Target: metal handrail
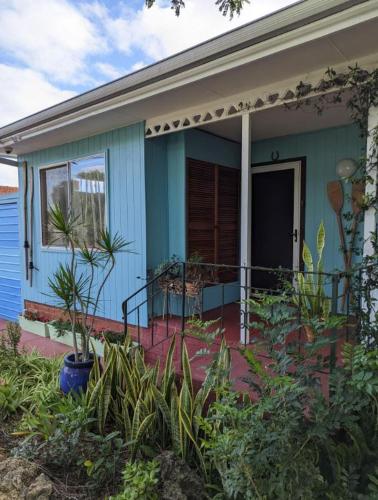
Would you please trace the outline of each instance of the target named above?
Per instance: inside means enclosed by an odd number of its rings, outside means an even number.
[[[153,278],[131,295],[122,303],[122,307],[124,323],[124,329],[126,336],[128,332],[128,326],[127,319],[130,313],[139,308],[140,304],[133,309],[132,311],[128,311],[128,303],[135,297],[141,293],[145,290],[147,290],[152,286],[172,269],[176,267],[182,263],[179,262],[174,262],[165,269],[160,273]],[[146,299],[143,303],[146,303]]]
[[[333,287],[329,298],[332,302],[336,313],[337,309],[337,301],[344,295],[339,295],[338,291],[337,284],[341,279],[345,278],[345,272],[337,270],[333,272],[322,272],[297,270],[282,268],[273,268],[258,266],[247,266],[196,262],[174,261],[162,271],[147,282],[132,294],[122,303],[122,307],[124,323],[124,330],[127,335],[128,329],[128,319],[132,313],[136,313],[138,317],[138,339],[139,337],[139,318],[140,308],[152,300],[152,338],[154,335],[154,298],[160,294],[154,290],[154,285],[165,276],[167,276],[173,269],[178,270],[177,276],[183,283],[182,290],[181,325],[183,333],[185,328],[185,302],[186,288],[185,284],[188,269],[192,266],[201,269],[205,268],[210,269],[225,270],[236,270],[240,271],[239,284],[240,289],[250,290],[253,288],[247,281],[244,285],[242,277],[244,271],[245,276],[252,271],[260,271],[270,273],[278,273],[294,275],[301,273],[311,275],[321,275],[330,278],[329,285]],[[147,296],[143,296],[142,301],[130,307],[130,301],[145,291],[147,291]],[[222,311],[224,303],[224,286],[230,286],[232,283],[224,283],[217,281],[213,283],[222,285]],[[360,272],[376,266],[375,262],[366,266],[360,264],[359,268]],[[263,293],[270,290],[261,289],[261,293]],[[167,315],[167,332],[168,330],[168,313]],[[254,290],[258,293],[258,288]]]

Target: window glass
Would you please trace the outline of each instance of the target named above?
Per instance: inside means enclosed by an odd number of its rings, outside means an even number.
[[[61,165],[63,166],[54,167],[47,169],[40,170],[41,186],[41,197],[42,219],[42,235],[43,245],[56,246],[64,246],[65,242],[59,234],[55,233],[48,220],[48,212],[49,208],[55,205],[59,205],[66,215],[68,212],[68,206],[69,202],[68,193],[68,169],[67,165]]]
[[[71,187],[72,193],[71,200],[71,204],[74,215],[79,218],[82,224],[80,228],[80,238],[90,246],[94,246],[99,237],[100,233],[105,228],[105,160],[103,155],[100,155],[74,161],[70,163],[71,169]]]
[[[63,174],[52,173],[56,168],[41,170],[42,201],[45,196],[46,201],[43,205],[46,220],[48,207],[53,203],[59,203],[65,211],[69,208],[80,224],[76,237],[80,240],[86,242],[88,246],[95,246],[101,232],[105,227],[105,156],[102,154],[71,161],[65,169],[65,192],[61,192],[60,184],[63,180]],[[62,246],[62,241],[54,242],[48,227],[43,240],[45,245]],[[50,194],[56,190],[58,194]]]

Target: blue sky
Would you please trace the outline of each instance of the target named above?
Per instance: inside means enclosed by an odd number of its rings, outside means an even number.
[[[295,2],[297,0],[252,0],[240,16],[231,21],[219,14],[214,0],[186,0],[186,6],[178,19],[171,10],[169,0],[158,0],[152,9],[147,9],[143,0],[0,0],[0,72],[0,127],[23,117],[126,74],[257,18]],[[0,184],[16,184],[15,171],[0,166]]]

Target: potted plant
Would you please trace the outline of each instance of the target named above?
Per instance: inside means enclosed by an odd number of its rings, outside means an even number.
[[[70,210],[66,215],[58,204],[49,209],[49,222],[58,239],[63,239],[70,256],[68,263],[61,263],[48,281],[52,294],[67,319],[72,337],[74,352],[65,356],[64,363],[60,376],[60,385],[63,392],[86,390],[89,374],[93,365],[95,353],[90,352],[90,341],[94,328],[95,317],[99,307],[100,297],[105,285],[114,269],[116,262],[116,255],[130,244],[117,234],[112,237],[106,229],[101,231],[93,247],[89,247],[87,243],[79,238],[81,222]],[[99,282],[95,282],[95,276],[101,277]]]
[[[214,277],[212,269],[202,263],[203,259],[198,253],[193,253],[186,262],[185,283],[185,295],[189,298],[194,298],[197,309],[201,293],[207,282],[214,282]],[[155,276],[163,275],[159,278],[158,283],[160,288],[165,295],[169,293],[176,295],[183,295],[182,265],[178,257],[174,254],[170,259],[161,263],[155,270]]]

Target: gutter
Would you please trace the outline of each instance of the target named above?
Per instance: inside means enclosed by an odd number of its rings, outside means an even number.
[[[3,164],[16,167],[18,166],[18,162],[17,159],[13,159],[8,157],[0,157],[0,164]]]
[[[157,83],[213,61],[302,27],[349,9],[357,5],[369,2],[377,3],[377,0],[316,0],[302,0],[297,3],[272,14],[245,25],[152,65],[114,81],[58,104],[8,125],[0,129],[0,145],[9,141],[14,142],[13,136],[58,119],[138,90]]]

